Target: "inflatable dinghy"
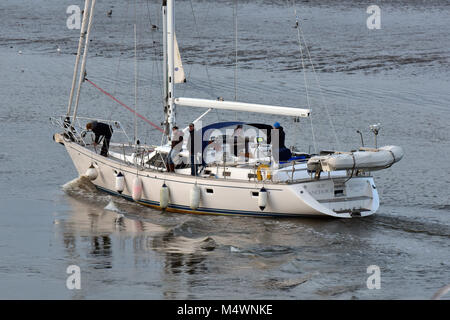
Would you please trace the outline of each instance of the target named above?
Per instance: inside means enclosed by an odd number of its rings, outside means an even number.
[[[319,170],[327,172],[342,170],[355,170],[374,171],[384,169],[389,167],[403,158],[403,151],[401,147],[397,146],[385,146],[377,149],[366,148],[362,148],[358,151],[345,153],[338,152],[328,155],[315,156],[309,159],[307,166],[308,170],[313,171],[319,171]]]

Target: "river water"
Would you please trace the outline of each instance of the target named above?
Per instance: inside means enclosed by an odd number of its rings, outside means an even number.
[[[237,69],[235,62],[236,47],[234,1],[177,1],[176,30],[188,82],[175,87],[182,96],[234,99],[257,103],[305,107],[309,104],[313,112],[312,119],[295,123],[287,118],[213,111],[204,120],[209,122],[235,119],[282,123],[288,134],[287,143],[305,151],[335,148],[350,149],[360,147],[360,138],[355,130],[362,130],[366,146],[375,143],[368,126],[378,122],[383,125],[377,140],[380,145],[394,144],[404,147],[405,156],[397,165],[374,174],[381,199],[380,209],[375,215],[362,219],[268,219],[162,213],[98,192],[87,182],[79,178],[63,147],[51,141],[55,128],[50,125],[49,117],[66,113],[79,32],[66,27],[68,5],[83,5],[80,0],[1,0],[0,9],[0,298],[94,299],[429,299],[439,289],[450,283],[450,161],[450,72],[450,3],[446,1],[295,1],[239,1],[237,9]],[[161,103],[161,28],[151,30],[151,24],[161,27],[159,2],[138,0],[134,10],[134,1],[98,1],[88,60],[88,78],[130,106],[134,106],[134,22],[137,24],[139,80],[138,91],[138,111],[157,124],[163,119]],[[79,115],[121,120],[132,134],[133,115],[86,83],[83,87]],[[297,15],[315,67],[316,75],[307,58],[303,74],[295,25]],[[381,7],[381,29],[369,30],[366,24],[368,6],[373,4]],[[69,290],[66,285],[69,265],[78,265],[81,272],[81,290]],[[143,122],[138,122],[138,133],[148,143],[159,143],[161,135]],[[369,289],[367,268],[374,265],[380,268],[381,289]],[[179,109],[177,123],[185,125],[202,113],[198,109]],[[105,13],[112,9],[111,18]]]

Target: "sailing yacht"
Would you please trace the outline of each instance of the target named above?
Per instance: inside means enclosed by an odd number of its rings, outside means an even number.
[[[292,151],[288,159],[280,159],[279,154],[278,130],[267,124],[242,121],[221,122],[203,125],[201,118],[212,109],[230,110],[240,114],[251,112],[292,117],[297,120],[310,117],[312,110],[293,107],[277,106],[231,101],[201,99],[176,95],[173,84],[184,82],[185,78],[175,34],[174,0],[163,1],[162,7],[163,25],[163,57],[164,107],[165,119],[162,130],[164,139],[160,145],[142,145],[136,140],[131,142],[119,121],[94,119],[110,124],[116,136],[121,135],[125,137],[123,142],[111,142],[107,157],[100,155],[100,151],[92,141],[91,133],[85,130],[86,122],[94,120],[76,116],[81,85],[85,82],[85,67],[96,0],[85,0],[85,7],[67,114],[53,119],[59,128],[53,139],[65,147],[80,176],[86,176],[100,190],[154,208],[171,212],[268,217],[292,217],[305,216],[347,218],[368,216],[376,212],[380,203],[372,172],[390,167],[403,157],[402,147],[390,146],[370,148],[364,147],[351,151],[323,151],[318,154]],[[198,175],[191,175],[189,134],[185,128],[183,145],[179,153],[175,153],[175,171],[168,170],[168,159],[171,149],[171,132],[176,123],[176,110],[183,107],[202,108],[207,110],[200,118],[194,120],[195,128],[195,159],[199,167]],[[77,75],[79,87],[75,90]]]

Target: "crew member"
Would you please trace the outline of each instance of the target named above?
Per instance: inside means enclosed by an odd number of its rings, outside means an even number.
[[[189,123],[189,139],[187,143],[187,148],[189,152],[190,156],[191,175],[195,177],[198,173],[198,165],[196,162],[195,142],[195,136],[196,132],[195,127],[193,123]]]
[[[232,140],[233,149],[233,153],[236,158],[239,154],[238,145],[243,143],[242,142],[243,126],[240,123],[240,125],[237,125],[232,135],[233,142]]]
[[[174,160],[178,155],[181,150],[182,146],[183,136],[183,131],[179,130],[178,126],[173,126],[172,130],[171,145],[171,149],[168,155],[168,162],[167,171],[170,172],[175,172],[175,164],[176,164]]]
[[[290,159],[292,155],[290,150],[285,146],[285,133],[283,128],[278,121],[273,124],[272,137],[273,135],[274,139],[271,139],[272,143],[272,154],[276,162],[277,161],[286,161]],[[278,145],[275,144],[278,142]]]
[[[109,156],[108,155],[109,146],[113,131],[112,126],[108,124],[95,121],[93,121],[86,124],[86,130],[90,130],[95,134],[94,147],[98,145],[102,137],[103,139],[103,143],[102,147],[101,152],[100,154],[105,157]]]

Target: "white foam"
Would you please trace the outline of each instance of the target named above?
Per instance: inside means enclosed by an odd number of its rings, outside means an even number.
[[[116,204],[111,200],[110,201],[104,208],[106,210],[112,211],[114,212],[121,213],[121,210],[117,208]]]
[[[89,178],[85,176],[81,176],[79,177],[74,179],[68,182],[62,186],[63,190],[67,192],[70,191],[82,190],[89,191],[96,191],[95,187],[89,179]]]
[[[242,251],[238,248],[233,246],[230,246],[230,252],[240,252]]]

